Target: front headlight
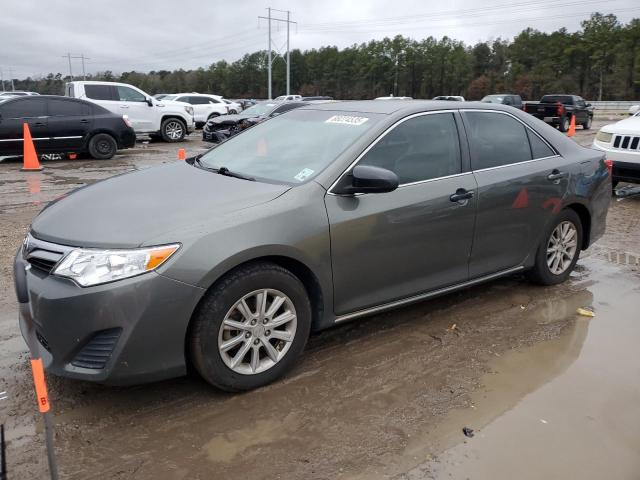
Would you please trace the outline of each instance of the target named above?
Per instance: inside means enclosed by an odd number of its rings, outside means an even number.
[[[185,110],[188,114],[192,116],[194,115],[194,111],[193,107],[188,106],[184,106]]]
[[[597,133],[596,137],[596,141],[597,140],[604,143],[610,143],[612,139],[613,133],[604,132],[601,130]]]
[[[179,248],[180,244],[127,250],[121,249],[106,250],[90,249],[74,249],[62,260],[53,273],[59,276],[70,278],[83,287],[95,285],[131,277],[156,269],[172,256]]]

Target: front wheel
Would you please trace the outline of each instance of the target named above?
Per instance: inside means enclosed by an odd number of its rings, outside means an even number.
[[[561,212],[547,229],[536,254],[534,267],[529,273],[529,277],[537,283],[544,285],[552,285],[562,283],[567,279],[574,268],[579,257],[583,234],[581,220],[575,211],[568,209]]]
[[[111,159],[115,154],[117,150],[117,142],[111,135],[104,133],[94,135],[90,140],[88,146],[89,153],[93,158],[103,160]]]
[[[175,118],[170,118],[164,120],[161,125],[161,134],[164,141],[169,142],[177,142],[183,140],[186,134],[186,126],[183,121]]]
[[[310,332],[311,320],[310,302],[303,284],[290,271],[271,263],[262,262],[236,269],[222,279],[206,295],[193,320],[190,342],[193,364],[202,377],[211,384],[226,391],[240,391],[253,389],[270,383],[290,370],[303,350]]]
[[[591,128],[592,122],[592,117],[588,116],[588,117],[585,123],[582,124],[584,130],[588,130]]]

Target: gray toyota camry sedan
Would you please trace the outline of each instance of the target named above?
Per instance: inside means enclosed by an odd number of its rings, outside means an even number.
[[[15,274],[23,332],[34,337],[49,373],[113,384],[139,383],[183,375],[191,364],[209,383],[231,392],[255,388],[280,377],[298,362],[310,332],[518,272],[526,272],[531,280],[550,286],[567,280],[581,252],[603,234],[611,192],[610,166],[603,154],[580,146],[537,119],[511,107],[482,103],[414,101],[342,102],[305,106],[260,124],[195,158],[111,178],[77,191],[47,206],[34,220],[16,259]]]

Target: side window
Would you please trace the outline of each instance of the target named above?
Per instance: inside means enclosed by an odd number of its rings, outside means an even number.
[[[214,104],[218,104],[222,103],[221,101],[214,98],[209,98],[209,103]]]
[[[506,96],[503,103],[506,105],[513,105],[513,101],[511,96]]]
[[[553,156],[556,154],[549,146],[534,133],[527,128],[527,133],[531,147],[532,154],[534,159],[543,158]]]
[[[48,112],[49,116],[85,116],[91,113],[88,105],[77,101],[69,100],[50,99],[48,103]]]
[[[472,163],[472,169],[477,170],[516,163],[533,159],[525,127],[511,116],[503,114],[486,112],[464,112],[467,121]]]
[[[99,85],[85,84],[84,87],[86,97],[91,99],[98,100],[117,100],[116,93],[114,86],[108,85]]]
[[[190,103],[193,105],[205,105],[210,103],[206,97],[190,97]]]
[[[117,86],[118,98],[120,101],[141,102],[146,102],[146,97],[141,93],[131,88],[122,86]]]
[[[6,103],[1,106],[0,111],[3,117],[8,119],[15,118],[23,118],[42,117],[47,115],[46,110],[46,104],[44,99],[30,98],[25,98],[17,101],[13,101]]]
[[[400,184],[404,184],[447,176],[461,172],[461,158],[458,131],[453,113],[441,113],[418,116],[403,122],[396,127],[381,139],[362,159],[358,164],[377,166],[391,170],[398,175]]]
[[[190,98],[192,97],[183,96],[181,97],[176,98],[173,100],[181,102],[190,103]]]

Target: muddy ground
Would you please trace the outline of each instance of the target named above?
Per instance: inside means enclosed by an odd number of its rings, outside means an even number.
[[[464,478],[481,479],[546,478],[640,479],[640,320],[640,200],[612,201],[606,236],[585,253],[568,283],[552,288],[537,287],[516,276],[329,330],[313,336],[299,366],[285,379],[267,387],[241,395],[223,394],[193,376],[131,388],[115,388],[51,377],[48,382],[55,415],[57,452],[62,479],[275,479]],[[43,173],[21,173],[17,162],[0,162],[0,388],[9,398],[0,401],[0,422],[7,427],[9,479],[48,479],[41,423],[37,414],[26,348],[19,334],[12,280],[12,258],[31,220],[46,202],[78,186],[120,173],[175,160],[178,147],[193,155],[205,147],[195,134],[181,145],[142,144],[110,161],[79,160],[46,162]],[[589,145],[600,121],[591,132],[578,131],[576,141]],[[594,308],[596,318],[576,316],[577,307]],[[465,425],[475,430],[472,439],[462,435]]]

